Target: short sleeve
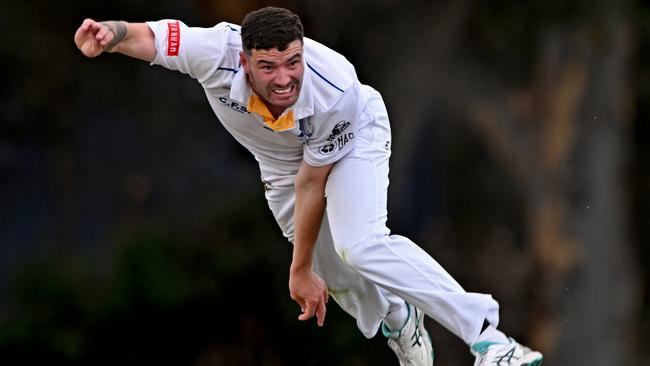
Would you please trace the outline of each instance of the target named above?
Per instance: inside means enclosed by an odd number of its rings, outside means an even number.
[[[310,166],[323,166],[336,162],[353,149],[355,144],[355,137],[358,127],[358,117],[357,113],[359,101],[358,85],[354,84],[344,92],[336,103],[326,112],[312,118],[313,133],[310,139],[304,146],[303,158]]]
[[[218,24],[211,28],[189,27],[179,20],[161,20],[147,23],[155,36],[156,56],[152,63],[190,75],[202,84],[210,83],[220,69],[238,68],[238,64],[236,60],[237,55],[232,55],[231,49],[236,49],[239,38],[239,30],[238,26],[223,22]]]

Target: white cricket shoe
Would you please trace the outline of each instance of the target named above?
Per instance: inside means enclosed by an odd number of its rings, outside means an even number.
[[[382,322],[382,333],[388,340],[388,344],[398,357],[400,366],[433,366],[434,355],[430,337],[427,331],[424,327],[424,314],[414,306],[407,304],[408,312],[408,317],[405,325],[400,330],[392,331]]]
[[[476,356],[476,360],[473,366],[537,366],[542,364],[543,359],[543,355],[539,352],[534,351],[529,348],[518,343],[511,338],[509,343],[480,342],[472,345],[471,348],[472,353]]]

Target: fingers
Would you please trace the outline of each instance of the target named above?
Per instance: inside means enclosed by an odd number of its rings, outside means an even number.
[[[83,22],[80,28],[80,30],[88,31],[92,25],[93,23],[97,23],[92,19],[88,18],[86,18]]]
[[[304,321],[311,319],[315,316],[319,327],[324,325],[326,310],[326,305],[329,299],[329,295],[327,286],[323,280],[312,272],[309,277],[302,277],[298,274],[290,275],[290,292],[291,298],[299,304],[301,309],[301,313],[298,317],[299,320]]]
[[[303,314],[306,310],[306,306],[305,301],[301,298],[299,298],[295,300],[299,305],[302,313],[303,311]]]
[[[82,25],[76,30],[74,38],[75,42],[79,48],[80,48],[86,37],[88,36],[91,25],[94,21],[94,20],[87,18],[82,22]]]
[[[316,311],[317,323],[319,327],[322,327],[324,324],[326,312],[326,308],[325,303],[324,301],[320,301],[318,304]]]
[[[94,19],[86,18],[78,29],[77,34],[95,34],[102,28],[102,24],[93,20]]]
[[[78,29],[75,35],[75,39],[86,36],[93,35],[97,41],[101,41],[101,40],[106,38],[107,35],[113,33],[106,25],[100,22],[95,21],[89,18],[86,18]]]
[[[108,26],[104,25],[105,24],[98,23],[99,25],[99,29],[95,35],[95,39],[103,45],[107,44],[112,39],[114,35],[112,31],[110,30]]]
[[[99,42],[99,44],[103,47],[107,46],[113,39],[115,36],[115,34],[105,26],[97,33],[99,34],[95,37]]]
[[[110,32],[106,26],[89,18],[86,18],[75,34],[74,40],[76,45],[86,56],[94,57],[101,53],[103,47],[109,43],[113,38],[114,35]]]
[[[298,319],[304,321],[308,320],[314,316],[316,311],[316,307],[314,302],[306,302],[306,307],[302,314],[298,317]]]
[[[95,34],[104,28],[106,28],[106,26],[100,22],[99,22],[92,20],[88,23],[87,30],[88,30]]]
[[[304,321],[308,320],[316,316],[317,320],[317,325],[321,328],[324,324],[326,313],[326,302],[324,298],[316,302],[307,302],[306,307],[301,306],[302,314],[298,318],[299,320]]]

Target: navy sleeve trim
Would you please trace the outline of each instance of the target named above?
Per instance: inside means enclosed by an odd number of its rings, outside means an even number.
[[[226,25],[226,27],[232,31],[239,33],[240,31],[239,29],[235,28],[230,25]]]
[[[311,70],[318,76],[327,83],[336,89],[341,92],[343,92],[345,91],[338,87],[322,75],[317,71],[308,63],[307,64],[308,68]]]

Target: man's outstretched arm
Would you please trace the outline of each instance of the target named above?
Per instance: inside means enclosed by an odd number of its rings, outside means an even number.
[[[290,271],[289,286],[292,299],[299,303],[302,313],[299,317],[300,320],[307,320],[315,315],[319,326],[323,326],[328,298],[327,286],[324,281],[312,271],[312,258],[315,244],[322,221],[325,208],[325,185],[333,164],[321,167],[313,167],[302,161],[295,183],[296,199],[294,214],[295,233],[293,255]]]
[[[100,22],[87,18],[77,30],[74,39],[76,45],[85,56],[90,57],[96,57],[105,52],[118,52],[132,57],[150,62],[153,61],[156,55],[155,40],[154,34],[146,23],[130,23],[123,21],[110,21]]]

